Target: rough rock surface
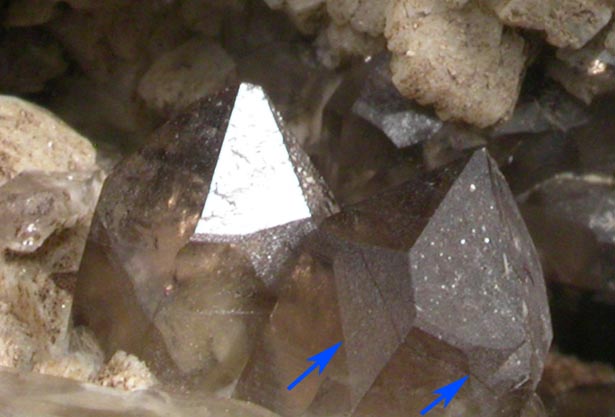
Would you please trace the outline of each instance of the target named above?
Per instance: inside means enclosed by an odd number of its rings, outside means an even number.
[[[149,388],[155,385],[157,381],[146,365],[133,355],[129,355],[122,351],[118,351],[112,357],[106,365],[101,370],[97,376],[95,382],[100,385],[108,387],[119,388],[128,391],[140,390]]]
[[[607,2],[600,0],[483,0],[492,7],[502,21],[508,25],[543,31],[546,33],[547,41],[553,45],[562,48],[580,48],[596,35],[610,20],[612,11]]]
[[[374,37],[366,33],[358,31],[348,24],[344,24],[340,25],[334,22],[330,22],[326,29],[322,31],[317,41],[318,49],[317,53],[319,58],[324,65],[330,68],[334,68],[338,66],[349,58],[355,56],[369,56],[384,50],[385,46],[385,41],[382,36]]]
[[[394,0],[388,12],[385,34],[388,40],[388,47],[393,53],[391,64],[394,84],[404,96],[415,99],[421,104],[434,106],[439,116],[444,120],[451,119],[462,120],[480,127],[492,125],[510,115],[516,102],[526,61],[525,42],[520,36],[505,28],[497,18],[481,8],[476,1],[470,1],[459,9],[451,9],[446,0]]]
[[[91,143],[45,109],[15,97],[5,96],[0,96],[0,185],[25,170],[56,171],[70,171],[95,169],[95,151]]]
[[[327,0],[327,10],[332,20],[339,25],[348,24],[354,29],[359,32],[363,32],[375,37],[380,35],[384,32],[385,24],[385,13],[391,0],[380,0],[376,1],[370,0]]]
[[[139,83],[138,90],[139,94],[149,106],[161,112],[170,113],[180,109],[203,97],[217,92],[223,88],[228,81],[234,77],[235,65],[232,59],[221,46],[212,41],[201,38],[196,38],[161,56],[146,73]]]

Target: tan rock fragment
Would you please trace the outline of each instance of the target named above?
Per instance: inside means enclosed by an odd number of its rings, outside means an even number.
[[[95,151],[91,143],[49,112],[42,108],[15,97],[5,96],[0,96],[0,185],[25,170],[58,171],[85,170],[95,168]]]
[[[382,36],[374,37],[366,33],[362,33],[357,31],[347,24],[339,25],[331,21],[326,30],[322,32],[317,41],[318,47],[318,56],[321,62],[326,66],[330,68],[334,68],[348,58],[355,56],[366,56],[373,55],[385,49],[386,41]]]
[[[447,0],[395,0],[388,12],[385,34],[388,40],[388,47],[393,53],[391,64],[394,83],[401,93],[409,98],[416,99],[421,105],[433,105],[441,119],[461,120],[482,127],[486,127],[506,118],[512,111],[516,102],[526,61],[525,42],[519,35],[505,28],[496,17],[481,9],[475,1],[470,2],[460,9],[450,9]]]
[[[172,51],[164,54],[157,60],[142,78],[138,87],[139,94],[149,106],[161,112],[171,112],[186,106],[200,98],[216,92],[223,88],[229,78],[235,74],[235,65],[231,57],[215,42],[200,38],[196,38],[189,41]]]
[[[547,41],[558,47],[580,48],[596,35],[610,20],[612,11],[603,0],[487,0],[484,2],[491,6],[503,22],[508,25],[543,31],[546,33]]]
[[[385,27],[385,20],[386,10],[391,0],[327,0],[327,10],[333,21],[339,25],[350,24],[355,31],[368,33],[372,36],[377,36],[383,34]]]
[[[95,382],[100,385],[108,387],[120,388],[127,391],[141,390],[149,388],[153,386],[157,383],[155,376],[149,370],[146,365],[137,358],[122,351],[118,351],[102,369],[96,378]]]

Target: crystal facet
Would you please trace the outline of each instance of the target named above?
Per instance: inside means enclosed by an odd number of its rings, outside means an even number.
[[[469,373],[470,385],[456,397],[453,414],[467,416],[511,415],[520,411],[538,380],[551,338],[550,321],[543,278],[537,255],[504,179],[484,149],[448,167],[425,174],[330,217],[308,239],[265,329],[263,337],[237,385],[235,396],[259,403],[283,415],[294,416],[307,412],[311,415],[397,416],[418,414],[421,408],[433,400],[432,390]],[[305,368],[305,358],[342,339],[344,343],[323,377],[309,376],[290,393],[285,386]]]
[[[353,104],[353,111],[382,130],[399,149],[416,144],[432,137],[442,127],[443,123],[433,112],[416,104],[401,95],[391,81],[391,75],[388,63],[389,57],[385,55],[381,55],[373,59],[370,72],[358,100]]]
[[[90,326],[99,338],[107,356],[120,349],[141,357],[163,382],[179,380],[188,385],[214,387],[230,383],[243,368],[256,333],[269,310],[264,283],[272,285],[300,238],[314,228],[318,220],[336,210],[326,188],[307,158],[283,127],[262,89],[249,83],[228,89],[218,95],[196,103],[162,127],[142,150],[121,162],[107,179],[98,205],[79,274],[73,310],[76,322]]]

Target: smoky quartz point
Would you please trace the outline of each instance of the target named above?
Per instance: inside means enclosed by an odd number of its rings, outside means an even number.
[[[159,129],[140,151],[121,162],[106,180],[96,211],[79,272],[73,311],[76,323],[88,325],[96,334],[108,356],[120,349],[135,354],[145,361],[161,380],[181,388],[203,387],[213,389],[231,382],[242,371],[260,324],[267,316],[270,306],[263,293],[275,282],[277,275],[300,238],[314,228],[318,221],[336,209],[326,188],[304,154],[289,135],[261,87],[245,83],[194,104]]]
[[[467,374],[471,378],[445,412],[434,410],[435,415],[480,416],[520,416],[539,379],[552,336],[544,282],[537,254],[503,176],[485,150],[478,150],[472,156],[422,175],[333,215],[307,237],[260,340],[235,389],[234,397],[253,401],[286,416],[368,416],[391,417],[416,415],[435,399],[432,391]],[[340,340],[344,343],[321,377],[313,373],[290,392],[286,386],[305,370],[307,358]]]

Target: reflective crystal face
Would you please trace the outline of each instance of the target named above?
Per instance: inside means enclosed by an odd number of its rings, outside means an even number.
[[[374,58],[374,62],[369,64],[369,73],[359,97],[352,107],[354,112],[381,129],[398,148],[404,148],[424,141],[430,138],[442,128],[443,122],[430,110],[408,100],[402,96],[392,82],[388,55],[381,55]]]
[[[416,415],[433,400],[433,390],[469,373],[471,381],[446,411],[453,415],[469,416],[512,415],[518,413],[538,381],[551,339],[550,320],[541,268],[533,246],[504,179],[485,151],[477,151],[471,158],[414,179],[332,216],[310,235],[264,331],[264,335],[237,385],[235,396],[258,403],[284,415],[324,415],[385,416]],[[321,378],[312,374],[290,393],[285,387],[305,369],[306,358],[343,339],[344,344]]]
[[[109,355],[121,348],[144,359],[163,381],[179,381],[187,386],[217,387],[231,382],[243,368],[258,330],[270,307],[264,293],[265,283],[272,285],[299,240],[336,207],[321,179],[289,135],[260,87],[244,84],[236,88],[229,88],[217,96],[198,102],[162,127],[142,150],[121,162],[113,171],[104,185],[79,273],[74,306],[75,322],[91,326]]]

